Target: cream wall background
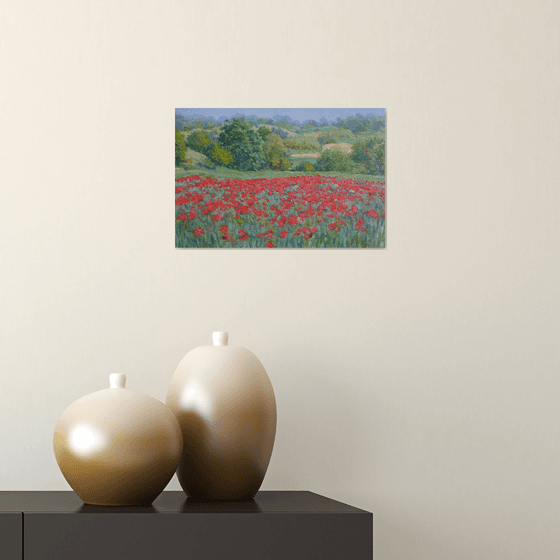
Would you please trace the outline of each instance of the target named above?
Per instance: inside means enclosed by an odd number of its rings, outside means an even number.
[[[164,400],[169,380],[181,357],[193,347],[209,343],[211,330],[229,330],[232,344],[247,346],[261,358],[274,384],[279,412],[277,441],[263,489],[309,489],[373,512],[376,560],[553,559],[560,557],[560,349],[559,185],[560,165],[558,2],[496,0],[488,2],[286,0],[273,2],[81,1],[3,0],[0,6],[0,183],[1,187],[0,368],[1,490],[69,489],[55,463],[50,440],[58,416],[75,398],[105,387],[110,371],[127,372],[129,387]],[[191,251],[174,249],[172,132],[175,107],[387,107],[388,248],[375,251]]]

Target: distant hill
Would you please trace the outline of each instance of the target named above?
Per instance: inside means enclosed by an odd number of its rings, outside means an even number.
[[[344,119],[359,115],[365,118],[378,117],[385,117],[385,109],[259,109],[249,109],[245,111],[241,109],[199,109],[175,108],[175,125],[180,131],[187,121],[195,121],[199,120],[206,123],[210,121],[222,123],[227,119],[244,116],[251,120],[264,119],[266,123],[261,120],[261,124],[273,124],[277,122],[282,122],[301,126],[313,120],[323,126],[335,123],[339,119]],[[312,118],[302,118],[296,119],[280,111],[305,114],[318,114]]]

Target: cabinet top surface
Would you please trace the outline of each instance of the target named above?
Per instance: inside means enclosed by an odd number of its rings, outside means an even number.
[[[259,491],[253,500],[243,501],[205,501],[189,499],[182,491],[164,491],[149,507],[111,507],[87,505],[72,491],[0,491],[0,513],[14,512],[33,513],[198,513],[360,513],[370,513],[365,511],[308,491]]]

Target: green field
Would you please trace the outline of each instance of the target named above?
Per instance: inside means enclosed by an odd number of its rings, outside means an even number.
[[[175,167],[175,176],[176,179],[197,175],[203,177],[212,177],[218,179],[224,179],[233,178],[238,179],[261,178],[269,178],[291,176],[321,176],[342,177],[347,179],[364,180],[380,182],[385,182],[385,176],[378,175],[351,173],[311,171],[307,172],[266,170],[260,171],[239,171],[226,168],[186,170],[179,167]]]

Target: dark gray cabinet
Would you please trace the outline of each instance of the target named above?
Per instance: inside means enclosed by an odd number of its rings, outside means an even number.
[[[0,511],[0,558],[9,560],[22,558],[23,522],[23,513],[15,511]]]
[[[236,502],[206,502],[187,499],[183,492],[163,492],[151,507],[123,508],[84,505],[73,492],[0,492],[0,559],[6,560],[188,560],[372,560],[372,514],[313,493],[301,491],[261,491],[252,501]]]

